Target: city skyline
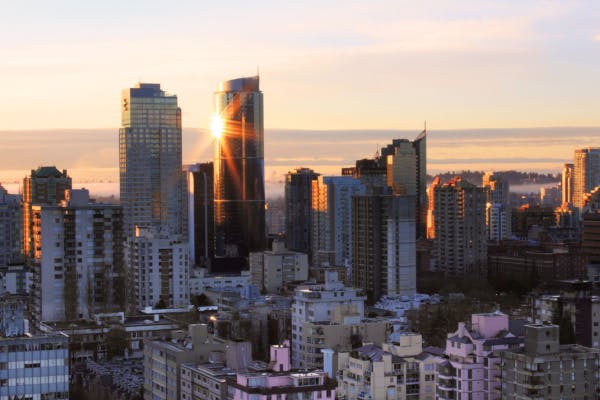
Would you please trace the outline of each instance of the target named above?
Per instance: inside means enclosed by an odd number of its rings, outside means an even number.
[[[600,83],[596,71],[600,61],[600,29],[595,22],[600,14],[600,5],[588,2],[456,2],[434,1],[423,4],[381,1],[374,4],[329,2],[294,4],[282,4],[266,1],[248,8],[234,2],[205,6],[186,0],[171,8],[165,1],[152,1],[139,5],[108,2],[84,5],[64,0],[48,4],[36,1],[32,7],[15,2],[4,5],[0,31],[7,40],[2,46],[5,60],[0,70],[12,79],[2,83],[5,95],[0,101],[0,115],[4,129],[16,130],[49,128],[58,129],[105,128],[118,125],[119,109],[113,104],[119,90],[136,80],[161,83],[177,94],[182,105],[183,126],[209,127],[211,95],[215,81],[261,72],[265,94],[266,128],[329,129],[367,128],[376,129],[413,129],[426,119],[432,122],[431,129],[500,128],[554,126],[600,126],[599,100],[591,89]]]

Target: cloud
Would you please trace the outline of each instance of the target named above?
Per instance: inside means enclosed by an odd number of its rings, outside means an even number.
[[[599,41],[600,43],[600,34],[596,34],[598,35],[594,36],[594,40],[597,41]]]

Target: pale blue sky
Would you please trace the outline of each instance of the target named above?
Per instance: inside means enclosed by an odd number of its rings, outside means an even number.
[[[269,128],[318,129],[370,128],[375,129],[419,129],[426,118],[432,129],[497,127],[600,126],[600,2],[596,1],[389,1],[252,1],[1,1],[0,6],[0,82],[4,93],[0,98],[0,130],[63,128],[118,128],[120,90],[140,80],[161,83],[165,89],[178,95],[185,127],[207,127],[211,112],[211,96],[219,80],[253,74],[260,65],[262,88],[265,94],[265,125]]]

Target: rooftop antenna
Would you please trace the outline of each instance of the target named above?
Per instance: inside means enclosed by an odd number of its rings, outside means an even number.
[[[424,122],[424,132],[428,131],[427,130],[427,127],[426,120]]]

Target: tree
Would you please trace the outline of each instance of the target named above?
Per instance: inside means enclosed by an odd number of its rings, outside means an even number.
[[[126,331],[121,327],[113,327],[106,333],[105,338],[106,347],[107,353],[107,357],[109,360],[116,356],[123,356],[125,351],[129,347],[128,339],[128,335]]]
[[[203,293],[201,294],[193,297],[192,300],[192,304],[197,307],[210,306],[214,305],[210,298],[208,297]]]
[[[556,315],[553,319],[553,323],[559,325],[559,341],[561,345],[568,344],[574,344],[576,340],[575,332],[570,313],[565,311],[562,316]]]

